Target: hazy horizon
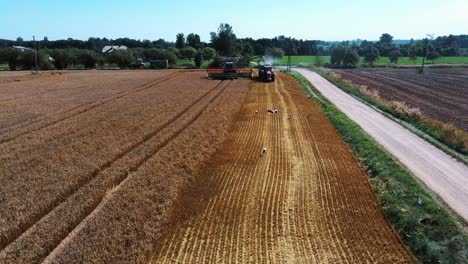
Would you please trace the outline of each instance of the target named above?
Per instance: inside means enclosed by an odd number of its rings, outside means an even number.
[[[378,3],[368,0],[359,0],[351,2],[343,0],[334,0],[323,3],[313,3],[309,1],[289,1],[287,5],[276,5],[264,0],[256,1],[241,0],[222,3],[222,8],[219,1],[204,0],[196,2],[181,0],[161,3],[147,0],[137,0],[129,3],[124,1],[98,1],[85,0],[71,3],[48,0],[40,1],[12,1],[0,0],[2,7],[0,14],[3,19],[3,28],[0,32],[0,39],[15,39],[20,36],[25,40],[30,40],[34,34],[38,40],[46,36],[51,40],[70,38],[84,40],[94,37],[113,39],[124,38],[157,40],[161,38],[173,42],[177,33],[198,33],[204,41],[209,41],[209,33],[217,30],[220,23],[229,23],[239,38],[270,38],[281,35],[298,39],[336,41],[364,39],[369,40],[377,40],[382,33],[389,33],[397,40],[422,39],[429,33],[435,36],[468,34],[468,17],[464,14],[468,8],[468,2],[461,0],[418,0],[412,1],[396,0],[390,4]]]

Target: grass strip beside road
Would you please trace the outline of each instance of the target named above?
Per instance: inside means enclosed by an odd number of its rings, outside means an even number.
[[[360,127],[341,112],[315,89],[303,76],[295,72],[290,74],[299,82],[305,93],[319,104],[352,151],[354,155],[367,172],[372,187],[379,199],[380,203],[387,218],[420,263],[468,263],[468,237],[464,230],[466,224],[458,221],[442,206],[437,202],[437,198],[424,189],[421,184],[412,176],[410,172],[366,134]]]

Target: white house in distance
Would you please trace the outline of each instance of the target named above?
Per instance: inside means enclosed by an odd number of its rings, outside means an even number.
[[[128,47],[121,45],[113,45],[111,46],[106,46],[102,49],[102,53],[110,53],[114,51],[115,50],[127,50],[128,48]]]
[[[34,49],[22,46],[13,46],[13,48],[17,50],[22,52],[27,51],[34,51]]]

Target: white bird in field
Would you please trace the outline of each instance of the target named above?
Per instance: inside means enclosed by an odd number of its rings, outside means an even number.
[[[261,151],[261,156],[262,156],[267,152],[267,148],[265,147],[263,147]]]

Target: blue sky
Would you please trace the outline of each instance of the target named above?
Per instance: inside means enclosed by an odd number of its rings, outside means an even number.
[[[255,0],[221,0],[211,1],[207,0],[191,1],[177,0],[169,1],[149,0],[115,1],[103,0],[76,0],[72,1],[58,0],[0,0],[0,38],[15,39],[19,36],[30,40],[34,34],[39,38],[60,39],[67,38],[86,39],[91,36],[112,38],[125,37],[152,40],[162,38],[173,41],[177,32],[189,33],[194,32],[199,34],[203,40],[208,41],[210,32],[215,31],[221,22],[228,23],[232,25],[237,36],[258,38],[282,35],[305,39],[338,40],[365,39],[375,40],[384,32],[390,33],[397,39],[421,38],[430,33],[437,35],[460,34],[468,34],[468,0],[355,0],[301,1],[295,0],[277,1]]]

